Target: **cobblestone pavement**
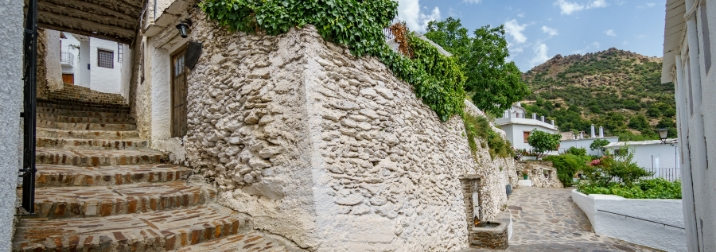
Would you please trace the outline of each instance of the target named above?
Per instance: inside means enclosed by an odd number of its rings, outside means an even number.
[[[604,251],[660,251],[658,250],[595,234],[589,221],[584,213],[571,199],[571,189],[552,189],[527,187],[516,189],[508,200],[508,208],[513,218],[513,235],[509,242],[509,247],[507,251],[587,251],[591,252]],[[473,249],[468,251],[493,251],[491,250]]]

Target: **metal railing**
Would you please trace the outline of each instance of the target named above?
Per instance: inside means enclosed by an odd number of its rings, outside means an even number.
[[[35,164],[36,138],[36,83],[37,61],[37,0],[29,0],[27,7],[24,35],[23,48],[24,57],[23,66],[25,70],[24,77],[24,109],[20,116],[24,119],[24,126],[23,130],[24,134],[23,151],[23,165],[19,172],[19,176],[23,178],[22,189],[22,208],[30,214],[34,214],[35,190],[35,180],[36,168]]]
[[[662,178],[669,181],[673,181],[680,180],[681,178],[681,169],[679,168],[645,168],[646,171],[652,172],[655,174],[647,178]]]
[[[61,64],[64,64],[72,66],[74,65],[74,55],[70,52],[66,51],[62,51],[64,52],[61,52]]]

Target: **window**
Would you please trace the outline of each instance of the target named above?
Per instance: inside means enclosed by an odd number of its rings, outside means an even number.
[[[114,52],[108,50],[98,49],[98,59],[97,63],[98,67],[110,68],[114,68]]]
[[[524,143],[528,143],[528,139],[530,135],[531,132],[526,131],[524,132],[523,133]]]

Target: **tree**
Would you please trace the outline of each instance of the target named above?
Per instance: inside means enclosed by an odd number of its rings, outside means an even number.
[[[608,145],[610,143],[608,140],[604,139],[596,139],[590,144],[590,148],[592,151],[597,150],[598,150],[601,152],[605,151],[604,150],[604,146]]]
[[[640,167],[633,161],[634,153],[634,149],[628,146],[624,146],[621,150],[615,151],[614,155],[607,155],[598,160],[594,160],[591,164],[584,169],[584,173],[592,185],[604,187],[608,187],[610,183],[619,182],[624,184],[630,186],[641,178],[652,175],[654,174],[647,171]]]
[[[533,147],[534,151],[540,154],[540,158],[546,151],[556,150],[560,142],[561,135],[557,133],[553,134],[548,133],[534,129],[531,133],[527,140],[528,140],[529,145]]]
[[[468,36],[468,29],[462,27],[461,20],[450,17],[443,21],[431,21],[428,25],[425,36],[457,57],[463,63],[462,67],[468,78],[464,86],[466,91],[472,95],[472,100],[477,106],[485,111],[495,114],[501,114],[515,102],[522,100],[530,92],[527,86],[521,79],[522,74],[514,63],[505,60],[509,55],[504,27],[500,26],[492,28],[488,25],[475,30],[472,37]]]

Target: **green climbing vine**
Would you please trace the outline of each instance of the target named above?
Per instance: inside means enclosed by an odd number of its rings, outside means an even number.
[[[250,33],[262,33],[273,35],[284,33],[294,26],[301,27],[308,24],[314,25],[325,40],[349,47],[353,55],[360,57],[366,55],[375,56],[383,63],[400,79],[413,85],[417,97],[421,98],[430,108],[434,110],[442,121],[448,120],[451,116],[463,114],[465,92],[463,88],[466,78],[455,58],[442,55],[434,46],[412,35],[408,35],[407,42],[413,53],[412,57],[407,57],[390,49],[385,40],[383,29],[389,26],[397,13],[398,2],[391,0],[373,0],[369,1],[353,0],[315,0],[311,1],[297,0],[204,0],[199,5],[209,18],[232,30]]]

